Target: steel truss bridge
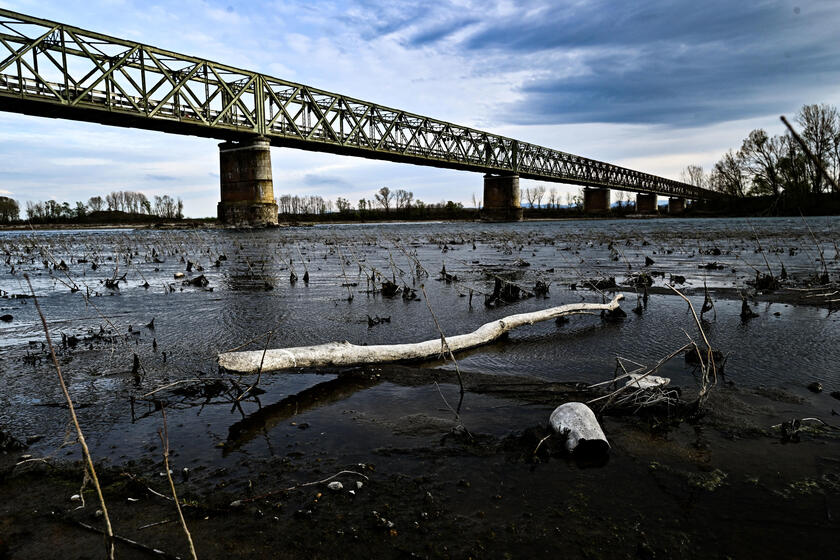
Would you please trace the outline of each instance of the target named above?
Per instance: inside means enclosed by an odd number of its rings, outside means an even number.
[[[503,175],[518,175],[523,178],[694,199],[718,197],[719,193],[661,177],[325,91],[261,74],[1,9],[0,11],[0,110],[54,118],[60,118],[237,141],[266,137],[272,145],[414,164]]]

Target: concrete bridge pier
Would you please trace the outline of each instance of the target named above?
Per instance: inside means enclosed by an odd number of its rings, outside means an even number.
[[[519,175],[509,175],[503,176],[487,174],[484,177],[484,205],[481,215],[482,221],[501,222],[523,221],[523,211],[521,207],[519,179]]]
[[[668,205],[668,214],[682,214],[685,210],[685,199],[681,197],[670,197]]]
[[[269,140],[264,138],[256,138],[252,140],[237,142],[226,142],[219,144],[220,156],[220,174],[221,200],[217,205],[218,219],[222,224],[239,227],[262,227],[278,224],[278,208],[274,200]]]
[[[658,211],[658,198],[656,194],[650,193],[637,193],[636,198],[636,213],[641,214],[656,214]]]
[[[592,188],[586,187],[583,192],[583,205],[584,213],[589,214],[597,214],[610,212],[610,190],[606,188]]]

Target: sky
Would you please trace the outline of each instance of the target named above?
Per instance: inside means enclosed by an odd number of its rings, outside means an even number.
[[[840,46],[835,37],[840,25],[840,3],[835,0],[648,0],[639,3],[622,0],[447,0],[431,1],[369,0],[166,0],[0,0],[0,7],[234,66],[674,179],[690,163],[710,169],[728,148],[737,148],[752,129],[763,128],[773,135],[784,132],[778,115],[792,116],[806,103],[840,104]],[[218,147],[214,140],[0,112],[0,195],[26,200],[76,201],[122,189],[182,198],[189,217],[215,216],[219,196]],[[482,175],[272,147],[274,194],[316,194],[328,198],[369,199],[381,186],[406,189],[425,202],[455,200],[472,207],[472,196],[482,199]],[[522,189],[540,184],[522,180]]]

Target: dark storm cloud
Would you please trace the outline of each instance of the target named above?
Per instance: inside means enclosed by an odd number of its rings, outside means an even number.
[[[444,39],[456,32],[480,21],[471,17],[467,19],[459,19],[429,26],[412,36],[409,42],[410,45],[416,47],[435,43]]]
[[[442,8],[414,23],[421,30],[410,39],[410,46],[431,45],[467,25],[475,30],[459,45],[468,54],[481,56],[506,70],[532,70],[536,78],[523,82],[520,100],[501,109],[501,121],[519,124],[545,124],[589,122],[642,123],[695,126],[789,110],[805,103],[821,102],[816,92],[840,81],[840,53],[837,48],[836,31],[840,26],[840,5],[834,0],[818,0],[799,4],[786,0],[741,1],[723,0],[687,1],[655,0],[642,3],[613,0],[550,2],[518,2],[514,13],[460,13],[456,10]],[[487,71],[479,65],[475,72]],[[478,23],[466,16],[477,16]]]

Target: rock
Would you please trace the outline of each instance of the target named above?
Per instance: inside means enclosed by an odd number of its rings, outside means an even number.
[[[1,316],[0,317],[0,321],[9,322],[13,321],[13,316],[10,314],[5,314]]]
[[[559,434],[566,437],[565,448],[570,453],[581,456],[604,456],[608,453],[610,446],[593,412],[586,404],[578,402],[569,402],[557,407],[550,416],[549,423],[552,429]]]
[[[648,256],[646,256],[645,259],[645,266],[650,266],[656,263],[655,262],[655,261]]]
[[[174,279],[179,279],[184,278],[185,274],[182,272],[177,272],[175,273],[174,274]]]
[[[840,400],[840,391],[834,391],[830,393],[830,396],[838,400]]]
[[[203,274],[194,278],[184,281],[182,285],[187,285],[197,287],[206,287],[209,285],[209,281]]]
[[[818,393],[822,392],[823,388],[821,384],[821,383],[815,381],[815,382],[810,383],[807,387],[810,391],[814,393]]]
[[[330,490],[335,491],[339,491],[343,489],[344,488],[342,483],[338,481],[332,481],[334,482],[330,482],[327,486]]]

